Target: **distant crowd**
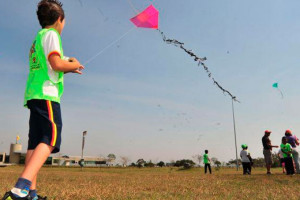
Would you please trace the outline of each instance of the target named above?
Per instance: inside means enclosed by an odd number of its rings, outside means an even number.
[[[278,152],[278,156],[280,157],[281,164],[283,169],[283,173],[285,173],[288,175],[294,175],[295,173],[300,174],[299,161],[299,154],[297,148],[298,145],[299,147],[299,140],[296,136],[292,134],[291,130],[287,130],[286,129],[285,134],[282,138],[280,147]],[[273,162],[272,157],[272,150],[273,148],[277,148],[280,146],[274,145],[273,146],[269,137],[272,131],[266,130],[264,135],[262,139],[263,148],[263,152],[266,164],[267,172],[267,174],[271,174],[271,173],[270,169]]]
[[[280,160],[282,168],[282,172],[288,175],[294,175],[295,173],[300,174],[299,159],[299,154],[297,148],[299,145],[299,140],[296,136],[292,134],[291,130],[286,130],[284,135],[281,140],[281,146],[276,145],[272,145],[270,138],[271,132],[272,131],[266,130],[262,139],[263,149],[263,153],[266,165],[267,173],[268,175],[272,174],[271,169],[273,162],[272,152],[273,148],[279,148],[278,152],[276,153]],[[249,174],[250,176],[253,163],[251,156],[248,150],[248,146],[246,144],[242,144],[241,147],[242,149],[240,153],[240,156],[243,168],[243,175]],[[208,155],[208,150],[205,150],[205,154],[203,156],[205,175],[208,169],[211,175],[211,167],[210,165],[211,161]]]

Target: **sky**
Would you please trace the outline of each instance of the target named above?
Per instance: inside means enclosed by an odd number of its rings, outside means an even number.
[[[113,152],[117,157],[126,156],[133,162],[140,158],[157,162],[161,160],[167,162],[180,159],[192,159],[192,155],[201,154],[208,148],[210,156],[225,161],[235,158],[235,153],[231,98],[220,91],[207,76],[204,70],[179,48],[164,43],[158,30],[135,28],[129,19],[137,14],[135,10],[141,11],[152,3],[160,12],[159,28],[169,37],[184,42],[186,47],[201,57],[207,57],[206,64],[216,80],[239,99],[241,103],[234,103],[236,122],[238,153],[242,144],[248,144],[252,157],[263,157],[261,139],[266,129],[273,130],[270,138],[274,144],[279,145],[285,130],[290,128],[294,134],[300,136],[299,114],[300,34],[299,10],[300,2],[296,0],[285,1],[279,0],[252,1],[236,0],[188,0],[184,1],[180,0],[80,0],[62,0],[66,16],[66,25],[62,34],[62,40],[65,56],[76,57],[82,64],[126,33],[126,35],[85,66],[84,75],[70,74],[65,75],[65,91],[61,102],[63,125],[61,155],[81,155],[82,131],[87,131],[85,155],[94,156],[106,156]],[[8,153],[10,143],[15,141],[16,135],[20,135],[24,153],[27,149],[29,110],[23,107],[23,99],[28,73],[28,57],[31,44],[40,27],[35,13],[38,1],[0,0],[0,150]],[[271,85],[277,81],[284,97]]]

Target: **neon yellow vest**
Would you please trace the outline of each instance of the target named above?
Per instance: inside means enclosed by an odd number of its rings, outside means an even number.
[[[64,87],[63,82],[63,78],[64,72],[55,72],[55,75],[59,77],[55,82],[50,79],[48,72],[47,59],[43,47],[43,39],[46,33],[51,30],[56,32],[58,36],[60,45],[61,60],[64,57],[63,52],[60,34],[54,29],[50,28],[51,29],[43,29],[39,31],[36,37],[30,50],[29,61],[30,68],[25,93],[24,102],[24,106],[27,107],[27,101],[33,99],[41,99],[48,100],[60,103],[60,99],[63,93]],[[57,89],[57,95],[51,95],[47,94],[44,90],[45,85],[56,86],[51,88]]]

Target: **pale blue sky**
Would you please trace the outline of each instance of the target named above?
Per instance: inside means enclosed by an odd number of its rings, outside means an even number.
[[[197,66],[195,62],[181,50],[163,42],[159,33],[154,30],[136,28],[114,45],[88,64],[82,76],[71,74],[65,75],[65,92],[62,98],[63,133],[62,154],[80,155],[82,131],[88,130],[86,155],[107,155],[111,153],[130,157],[132,161],[142,158],[155,161],[188,158],[209,148],[211,156],[224,161],[235,157],[231,107],[231,99],[214,86],[203,70]],[[216,80],[224,87],[237,96],[242,103],[236,105],[236,114],[238,147],[243,143],[247,144],[254,157],[262,156],[261,138],[265,129],[273,130],[272,141],[278,145],[285,129],[289,128],[300,136],[299,115],[300,22],[299,1],[293,0],[288,1],[270,0],[261,1],[227,0],[171,0],[131,0],[137,10],[143,10],[152,2],[160,12],[160,28],[167,36],[184,42],[186,47],[193,50],[199,56],[208,58],[206,63]],[[36,33],[40,28],[35,14],[37,1],[0,0],[0,151],[8,151],[10,142],[14,142],[16,134],[20,135],[25,149],[27,141],[29,111],[22,107],[24,90],[28,71],[28,57],[29,49]],[[63,0],[66,17],[66,26],[62,35],[64,51],[67,56],[73,56],[83,63],[103,48],[118,38],[133,27],[129,19],[136,14],[126,0],[82,0],[83,8],[77,0]],[[279,93],[271,87],[277,81],[285,96],[282,100]]]

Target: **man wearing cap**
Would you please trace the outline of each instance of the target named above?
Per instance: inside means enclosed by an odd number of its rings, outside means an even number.
[[[262,138],[263,150],[263,152],[266,164],[267,172],[267,174],[271,174],[270,170],[272,163],[272,148],[278,148],[278,146],[272,146],[271,141],[269,138],[269,137],[271,133],[271,131],[267,130],[266,129],[265,134]]]
[[[287,143],[289,143],[292,147],[292,152],[293,158],[296,168],[297,175],[298,174],[300,174],[299,159],[299,154],[297,150],[297,146],[299,146],[299,140],[294,134],[293,136],[291,130],[286,130],[285,133],[285,135],[287,139]]]

